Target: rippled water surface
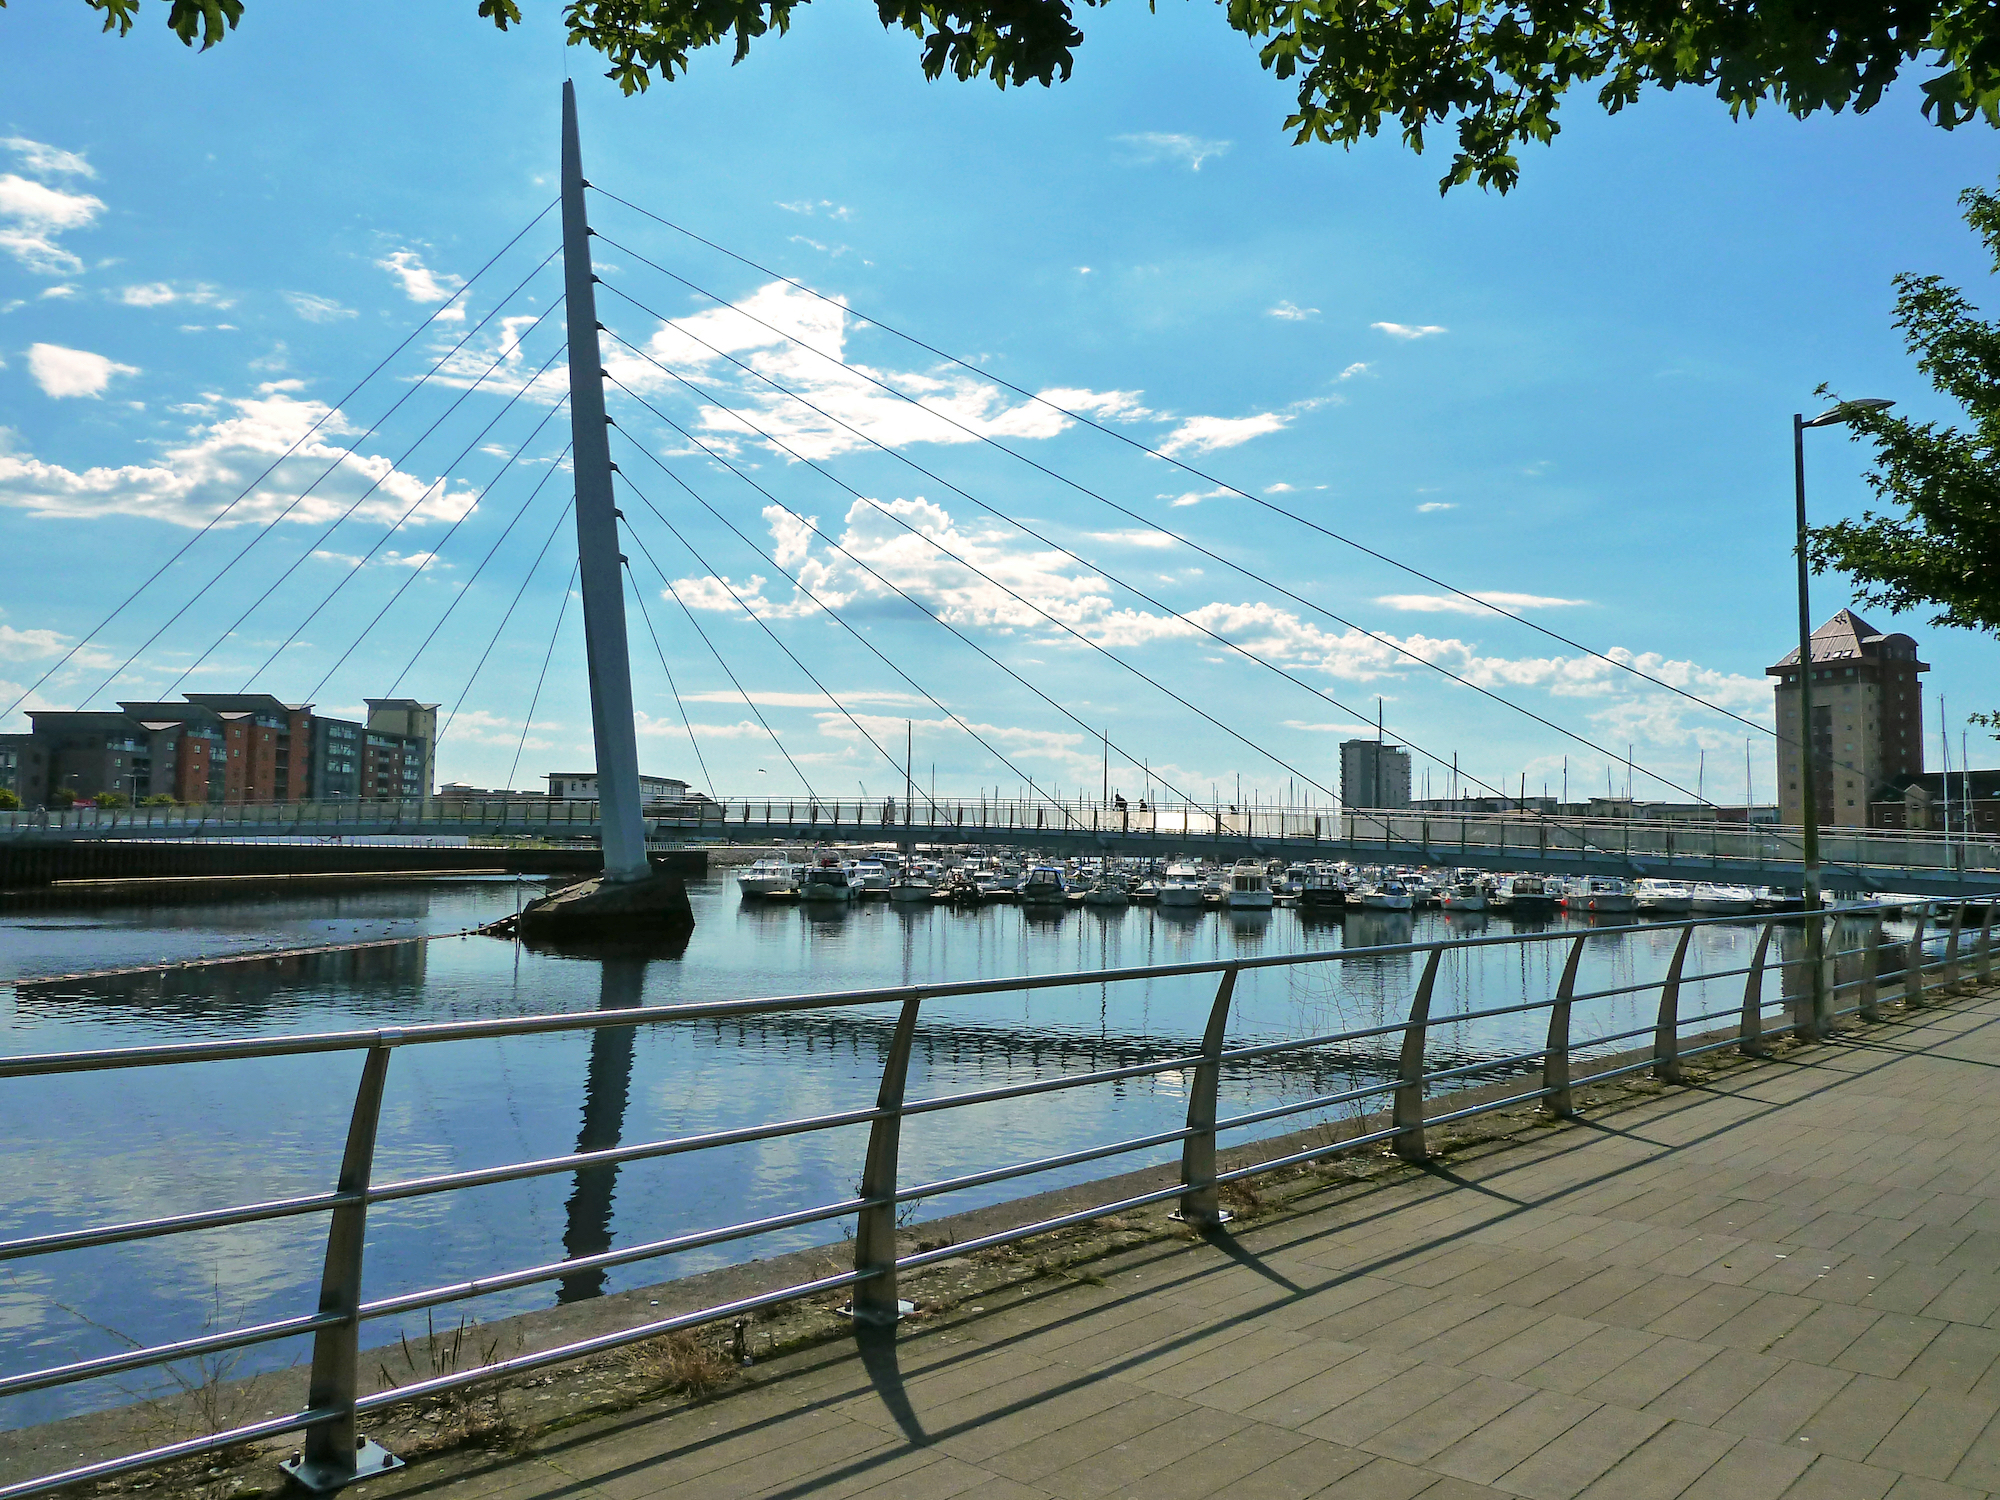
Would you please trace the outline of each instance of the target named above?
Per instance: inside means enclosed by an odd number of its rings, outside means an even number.
[[[327,943],[368,943],[347,951],[0,987],[0,1051],[17,1054],[692,1001],[1477,937],[1540,928],[1496,919],[1356,912],[1343,921],[1209,912],[910,908],[872,902],[845,911],[744,903],[722,875],[690,884],[699,925],[683,953],[609,959],[546,956],[462,930],[511,911],[540,888],[498,878],[206,907],[0,916],[0,975],[48,977]],[[376,1183],[872,1105],[894,1011],[860,1008],[398,1049],[379,1126]],[[360,1069],[358,1053],[8,1080],[0,1088],[0,1237],[9,1238],[330,1189]],[[852,1127],[383,1205],[371,1211],[367,1295],[374,1298],[828,1202],[853,1193],[866,1131]],[[307,1217],[0,1264],[0,1371],[15,1371],[312,1309],[326,1221]],[[928,1001],[910,1067],[910,1099],[1180,1055],[1197,1049],[1216,982],[1203,976]],[[1171,1074],[912,1118],[903,1135],[906,1186],[1180,1126],[1186,1080]],[[1401,1020],[1419,976],[1421,956],[1400,954],[1245,973],[1235,992],[1230,1040],[1244,1046]],[[1396,1037],[1258,1059],[1224,1075],[1224,1114],[1378,1081]],[[1447,952],[1439,974],[1435,1018],[1549,997],[1569,944],[1546,942]],[[465,1305],[482,1320],[841,1237],[834,1223],[537,1285]],[[1589,928],[1577,988],[1587,993],[1660,976],[1675,934]],[[1545,1011],[1436,1028],[1432,1064],[1504,1059],[1541,1045]],[[919,1219],[1170,1158],[1171,1147],[963,1193],[922,1209]],[[0,1400],[0,1427],[17,1425],[126,1397],[108,1383]],[[1701,929],[1688,957],[1690,973],[1742,969],[1759,930],[1749,921]],[[1651,1026],[1656,993],[1579,1004],[1578,1039]],[[1687,987],[1683,1014],[1731,1009],[1741,998],[1741,974]],[[303,1344],[274,1344],[246,1355],[242,1370],[299,1359]],[[1258,1127],[1273,1134],[1328,1116],[1312,1113]],[[386,1320],[363,1343],[394,1337]]]

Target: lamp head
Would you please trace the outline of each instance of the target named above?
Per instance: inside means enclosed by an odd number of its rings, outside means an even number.
[[[1803,421],[1801,425],[1808,428],[1814,428],[1846,423],[1857,414],[1888,409],[1895,404],[1893,400],[1882,398],[1861,398],[1842,402],[1811,419]]]

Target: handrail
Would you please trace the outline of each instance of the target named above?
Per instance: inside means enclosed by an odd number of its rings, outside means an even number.
[[[1600,990],[1577,989],[1578,964],[1598,931],[1565,930],[754,999],[2,1058],[0,1078],[363,1050],[367,1057],[334,1190],[0,1242],[0,1261],[324,1212],[330,1217],[324,1271],[316,1308],[256,1325],[0,1376],[0,1398],[309,1333],[314,1341],[311,1386],[302,1410],[191,1444],[173,1444],[0,1487],[0,1500],[19,1500],[86,1479],[125,1473],[280,1432],[304,1432],[303,1454],[318,1476],[356,1477],[356,1462],[395,1462],[357,1436],[357,1418],[379,1409],[839,1288],[852,1288],[856,1318],[893,1320],[899,1272],[1172,1198],[1191,1224],[1221,1221],[1220,1185],[1384,1141],[1408,1159],[1423,1160],[1426,1128],[1536,1101],[1558,1115],[1574,1112],[1574,1090],[1648,1068],[1675,1082],[1684,1059],[1731,1047],[1754,1054],[1772,1034],[1766,1013],[1791,1006],[1787,1031],[1817,1037],[1837,1013],[1813,1015],[1809,992],[1835,996],[1860,987],[1866,1009],[1886,980],[1899,980],[1909,1006],[1991,976],[1992,918],[2000,900],[1988,899],[1975,926],[1966,902],[1951,905],[1949,922],[1930,932],[1922,915],[1908,943],[1883,942],[1883,904],[1820,915],[1865,924],[1864,944],[1821,954],[1826,965],[1858,963],[1860,974],[1806,985],[1802,959],[1769,957],[1771,937],[1783,929],[1814,931],[1804,913],[1763,918],[1750,963],[1688,974],[1684,964],[1695,931],[1738,923],[1731,916],[1623,926],[1616,933],[1678,935],[1665,971]],[[375,1125],[392,1056],[401,1047],[884,1004],[900,1005],[873,1106],[374,1185]],[[853,1197],[609,1250],[368,1300],[362,1296],[360,1247],[374,1206],[522,1179],[860,1125],[871,1127],[867,1163]],[[362,1395],[356,1353],[362,1323],[541,1282],[850,1217],[857,1221],[854,1269],[396,1389]],[[1198,976],[1220,978],[1200,1051],[988,1088],[907,1099],[902,1088],[924,1004],[948,997]],[[1173,1072],[1191,1079],[1185,1124],[904,1186],[897,1174],[903,1119]],[[898,1254],[899,1206],[1177,1144],[1183,1153],[1173,1184],[931,1251]],[[1400,1021],[1231,1048],[1225,1044],[1236,984],[1244,971],[1417,956],[1426,960],[1408,1016]],[[1223,1116],[1217,1107],[1224,1072],[1258,1058],[1399,1036],[1400,1062],[1372,1048],[1378,1079]],[[1442,959],[1461,950],[1568,944],[1555,993],[1509,1005],[1460,1011],[1433,1004],[1436,985],[1452,981]],[[1393,1124],[1218,1172],[1217,1134],[1394,1094]],[[1424,1056],[1436,1028],[1547,1012],[1547,1045],[1427,1068]],[[1658,1019],[1594,1035],[1571,1036],[1572,1009],[1618,998],[1658,994]],[[1527,1070],[1524,1087],[1456,1109],[1426,1111],[1423,1100],[1441,1086]],[[1679,1000],[1691,985],[1743,978],[1742,1005],[1685,1015]],[[1790,994],[1766,1000],[1760,984],[1774,966],[1795,980]],[[1741,1015],[1731,1035],[1695,1032],[1695,1045],[1681,1048],[1682,1032]],[[1638,1061],[1606,1049],[1650,1034]],[[1571,1061],[1585,1057],[1605,1065],[1573,1077]]]

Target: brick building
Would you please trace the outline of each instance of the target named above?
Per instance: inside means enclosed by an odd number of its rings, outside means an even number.
[[[1918,659],[1916,641],[1906,634],[1881,634],[1849,610],[1842,610],[1817,629],[1810,639],[1813,700],[1812,738],[1817,817],[1822,826],[1868,826],[1871,806],[1902,780],[1923,773],[1922,694],[1920,676],[1930,667]],[[1766,670],[1774,679],[1777,721],[1777,781],[1782,823],[1795,827],[1803,822],[1799,655],[1796,649]]]

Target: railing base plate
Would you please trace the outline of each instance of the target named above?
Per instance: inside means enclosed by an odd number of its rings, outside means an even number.
[[[300,1486],[316,1494],[330,1493],[347,1485],[401,1468],[405,1463],[371,1439],[358,1439],[352,1470],[346,1470],[330,1462],[308,1460],[301,1455],[281,1462],[278,1467]]]
[[[869,1309],[858,1312],[852,1302],[837,1309],[837,1315],[852,1319],[858,1323],[876,1326],[888,1326],[915,1312],[916,1308],[914,1302],[904,1299],[898,1299],[894,1316],[888,1316],[877,1310]]]
[[[1177,1222],[1190,1223],[1200,1227],[1214,1227],[1232,1222],[1236,1216],[1226,1210],[1219,1210],[1211,1215],[1200,1215],[1190,1220],[1181,1210],[1175,1209],[1168,1214],[1168,1218]]]

